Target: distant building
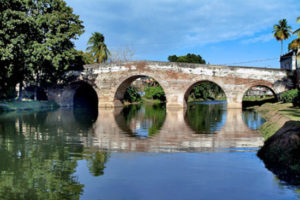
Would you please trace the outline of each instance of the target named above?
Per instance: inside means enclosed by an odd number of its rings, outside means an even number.
[[[283,69],[293,70],[300,69],[300,55],[297,56],[297,51],[293,50],[295,51],[288,52],[290,53],[285,54],[280,57],[280,68]]]
[[[261,86],[255,86],[257,87],[253,87],[249,89],[246,93],[246,96],[273,96],[273,94],[271,90],[269,88]]]

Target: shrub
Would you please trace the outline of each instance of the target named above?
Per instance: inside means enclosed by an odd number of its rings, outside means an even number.
[[[300,90],[298,90],[298,93],[297,98],[296,96],[293,100],[293,106],[298,107],[296,106],[300,107]]]
[[[165,95],[164,91],[162,87],[158,85],[159,86],[149,86],[145,88],[145,97],[148,99],[159,99],[157,100],[165,101],[166,99],[165,100]]]
[[[283,103],[293,103],[294,99],[296,99],[298,95],[298,89],[291,89],[293,90],[289,90],[284,92],[280,95],[280,98]]]
[[[124,97],[124,101],[127,101],[132,103],[133,102],[137,102],[141,101],[141,97],[137,90],[137,88],[133,86],[129,86],[126,90]]]

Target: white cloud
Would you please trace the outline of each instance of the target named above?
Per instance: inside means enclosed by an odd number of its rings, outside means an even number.
[[[108,45],[115,47],[130,45],[134,47],[137,51],[145,53],[155,53],[171,49],[187,47],[192,47],[224,41],[254,37],[251,39],[245,40],[244,43],[250,43],[269,40],[269,35],[258,36],[255,34],[260,33],[272,28],[273,24],[282,18],[287,18],[289,22],[295,22],[296,17],[299,16],[300,8],[299,0],[237,0],[184,0],[142,0],[138,1],[134,0],[84,0],[67,0],[67,3],[74,8],[74,12],[80,15],[85,24],[86,32],[80,39],[78,43],[81,48],[85,48],[85,44],[92,32],[97,31],[103,33],[106,37]]]
[[[273,34],[271,33],[267,34],[265,34],[257,36],[258,37],[254,37],[247,39],[244,40],[240,42],[243,44],[247,44],[261,42],[268,42],[272,40],[274,40]]]

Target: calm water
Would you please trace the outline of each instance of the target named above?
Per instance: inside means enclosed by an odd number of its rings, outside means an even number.
[[[0,115],[0,199],[151,199],[273,199],[300,199],[300,188],[290,186],[279,180],[269,171],[265,168],[263,163],[256,155],[259,146],[263,145],[263,139],[256,130],[265,121],[255,112],[243,112],[239,109],[227,110],[225,103],[215,102],[190,105],[187,110],[177,109],[166,109],[164,105],[135,105],[121,109],[101,109],[97,112],[78,109],[61,109],[49,112],[41,112],[7,113]]]

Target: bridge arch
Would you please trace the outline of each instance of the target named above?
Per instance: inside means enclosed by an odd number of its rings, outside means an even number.
[[[242,102],[243,107],[245,106],[244,103],[243,99],[247,91],[251,89],[251,88],[258,87],[265,88],[269,90],[270,92],[271,90],[271,92],[274,97],[274,99],[269,102],[277,102],[278,100],[278,96],[277,94],[281,93],[275,89],[277,88],[274,88],[272,83],[265,81],[257,81],[257,82],[247,85],[241,93],[242,96],[240,101]],[[266,102],[261,102],[262,104]],[[268,102],[270,101],[265,101]]]
[[[203,80],[198,80],[192,81],[192,83],[185,89],[183,102],[185,107],[186,105],[187,107],[188,98],[192,90],[195,86],[200,84],[203,83],[208,82],[212,83],[216,85],[224,92],[224,93],[227,101],[227,96],[225,88],[221,87],[222,83],[216,80],[206,79],[201,79]]]
[[[90,83],[87,81],[80,80],[80,81],[73,82],[70,87],[74,90],[73,95],[73,106],[76,107],[76,106],[83,107],[97,108],[98,107],[99,99],[98,91],[97,86],[96,86],[91,83]]]
[[[263,81],[257,81],[255,82],[250,84],[245,87],[242,93],[244,95],[246,91],[248,91],[250,88],[255,87],[259,87],[257,86],[268,88],[273,94],[277,99],[277,94],[280,92],[275,89],[277,88],[274,88],[272,83],[271,82]]]
[[[144,73],[142,74],[130,74],[129,76],[123,77],[117,86],[112,90],[114,94],[113,97],[114,95],[113,103],[114,101],[114,106],[121,106],[123,105],[122,101],[123,101],[126,90],[131,84],[133,82],[139,78],[147,78],[145,77],[151,78],[157,82],[162,88],[165,94],[166,102],[168,101],[168,97],[166,87],[163,82],[164,81],[160,79],[153,74],[150,74]]]

